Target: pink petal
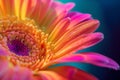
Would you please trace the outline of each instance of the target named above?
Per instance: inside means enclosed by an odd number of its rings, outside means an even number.
[[[68,66],[58,66],[60,67],[49,68],[48,70],[54,71],[54,72],[58,73],[58,74],[63,76],[64,77],[68,79],[66,80],[97,80],[97,78],[90,74],[86,72],[81,70],[74,67]]]
[[[34,80],[33,76],[32,71],[26,68],[21,67],[17,66],[13,66],[7,59],[8,58],[4,56],[0,56],[0,80]]]
[[[79,15],[83,13],[77,12],[71,12],[67,14],[67,17],[73,18],[71,17],[74,17],[75,15]]]
[[[59,11],[65,10],[69,11],[76,5],[74,3],[70,2],[66,4],[65,4],[58,2],[53,2],[52,7],[56,9],[54,10],[56,10],[58,14]]]
[[[75,5],[75,4],[71,2],[72,3],[68,2],[70,3],[65,4],[64,8],[68,10],[68,11],[72,9]]]
[[[19,67],[15,67],[13,68],[9,68],[9,69],[6,74],[2,77],[2,80],[34,80],[32,73],[32,71],[26,68]]]
[[[92,21],[92,18],[90,14],[84,14],[78,13],[80,14],[77,13],[75,14],[70,17],[71,19],[71,23],[68,29],[70,29],[72,27],[77,25],[78,24],[87,20],[87,21],[91,19]]]
[[[113,60],[103,55],[97,53],[91,52],[84,52],[86,53],[74,54],[68,55],[60,58],[54,61],[56,63],[70,62],[79,62],[88,63],[99,66],[104,67],[111,68],[117,70],[120,68],[120,66]]]

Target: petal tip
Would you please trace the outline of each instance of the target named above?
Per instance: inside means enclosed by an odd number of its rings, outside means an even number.
[[[103,33],[99,32],[98,33],[97,31],[96,36],[98,36],[98,38],[103,39],[104,39],[104,37]]]
[[[120,66],[118,66],[114,69],[116,70],[120,70]]]
[[[120,68],[119,63],[118,65],[115,61],[113,69],[116,70],[120,70]]]
[[[106,58],[109,60],[105,63],[107,63],[108,67],[113,69],[116,70],[120,70],[120,67],[118,63],[110,58]]]
[[[70,2],[65,5],[67,5],[67,9],[70,10],[76,5],[74,4],[76,3]]]

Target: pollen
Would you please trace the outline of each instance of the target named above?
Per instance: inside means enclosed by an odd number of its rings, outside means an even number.
[[[48,41],[48,34],[44,33],[39,27],[39,26],[36,25],[34,21],[29,19],[24,20],[20,20],[16,18],[18,17],[6,17],[8,18],[4,18],[0,19],[0,33],[1,39],[0,39],[2,43],[0,44],[4,47],[10,52],[9,57],[10,62],[14,65],[17,65],[30,68],[30,69],[35,70],[42,69],[47,62],[52,59],[53,51],[52,43]]]

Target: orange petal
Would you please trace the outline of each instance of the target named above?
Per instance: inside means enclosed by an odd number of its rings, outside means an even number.
[[[21,19],[25,19],[27,14],[28,14],[27,11],[29,5],[31,1],[32,0],[23,0],[22,5],[21,7],[20,5],[21,9],[19,13],[22,13],[20,15]],[[17,4],[15,7],[18,6]]]
[[[32,10],[35,5],[36,0],[0,0],[0,11],[2,15],[1,14],[2,17],[11,16],[16,16],[20,19],[25,19],[26,17],[26,13],[28,15],[31,13],[29,11],[31,10],[32,12]]]
[[[50,41],[54,41],[55,39],[59,38],[60,34],[62,36],[63,33],[64,35],[64,31],[65,32],[67,28],[70,23],[70,18],[66,18],[62,20],[56,25],[56,26],[51,33],[50,32],[49,39]]]
[[[31,15],[30,14],[33,10],[35,6],[36,2],[36,0],[16,0],[18,1],[14,0],[13,0],[14,2],[14,8],[15,16],[16,16],[21,19],[25,19],[27,15]]]
[[[13,5],[13,0],[0,0],[0,17],[4,17],[9,15],[14,11],[10,8],[13,8],[12,3]]]

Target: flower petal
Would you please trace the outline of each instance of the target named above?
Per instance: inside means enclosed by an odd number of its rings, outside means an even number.
[[[67,55],[58,59],[53,62],[57,63],[70,62],[79,62],[88,63],[99,66],[104,67],[111,68],[116,70],[120,69],[120,66],[113,60],[103,55],[97,53],[91,52],[83,52],[85,53],[75,54]]]
[[[10,4],[7,4],[11,1],[5,0],[0,0],[0,17],[5,16],[6,16],[9,11],[8,12],[8,7],[10,7]],[[8,1],[7,2],[7,3],[4,2]]]
[[[34,80],[32,73],[32,71],[28,70],[30,69],[20,67],[16,66],[18,67],[10,68],[9,69],[6,74],[2,77],[2,80]]]
[[[70,2],[66,4],[60,3],[62,2],[55,2],[57,1],[53,2],[52,7],[55,9],[57,14],[58,14],[62,13],[60,12],[65,10],[67,11],[70,11],[75,5],[75,4]]]
[[[90,14],[84,14],[76,12],[76,15],[75,12],[73,12],[68,14],[68,17],[69,17],[69,14],[71,14],[72,14],[74,13],[75,14],[71,16],[71,15],[70,16],[71,20],[71,23],[69,27],[67,28],[71,29],[70,28],[77,25],[78,24],[87,20],[88,22],[88,20],[92,20],[92,18]]]
[[[47,69],[55,72],[58,73],[58,74],[63,76],[64,77],[68,79],[66,80],[97,80],[97,78],[90,74],[86,72],[81,70],[74,67],[68,66],[60,66],[56,67]]]
[[[71,3],[63,4],[59,2],[53,2],[52,7],[54,9],[55,13],[52,15],[50,16],[49,20],[50,19],[52,18],[50,17],[53,16],[51,17],[55,16],[55,18],[54,18],[52,23],[50,24],[46,30],[47,33],[51,33],[52,32],[55,27],[56,29],[56,26],[59,22],[60,21],[66,17],[68,13],[68,11],[74,7],[74,3]],[[48,19],[47,21],[50,22]],[[68,17],[67,16],[67,18],[68,18]]]
[[[47,24],[50,24],[53,20],[54,19],[55,19],[56,14],[54,8],[52,8],[52,6],[53,0],[38,0],[37,3],[38,4],[38,8],[40,8],[38,13],[38,9],[36,7],[35,10],[36,14],[34,15],[33,14],[33,18],[35,15],[36,17],[35,16],[35,20],[37,20],[37,22],[40,26],[38,27],[42,27],[45,28],[45,27],[49,25]],[[36,16],[36,15],[37,13],[39,15]],[[34,12],[32,13],[34,14]],[[52,16],[52,17],[51,18],[51,16]]]
[[[9,15],[9,16],[13,16],[13,15],[19,18],[20,19],[25,19],[27,13],[28,16],[30,12],[29,12],[31,9],[31,12],[34,6],[36,1],[34,0],[16,0],[18,1],[14,0],[0,0],[0,10],[1,14],[0,12],[1,16],[0,17],[3,16],[1,17],[5,17]]]
[[[42,78],[42,80],[68,80],[55,72],[51,71],[41,71],[35,76],[38,76]]]
[[[37,0],[22,0],[20,8],[18,9],[20,14],[20,18],[23,19],[27,18],[26,17],[26,16],[30,15],[30,14],[33,10],[34,9],[33,6],[34,8]],[[19,6],[17,5],[18,3],[17,1],[16,5]],[[14,7],[15,7],[15,6],[14,5]],[[19,11],[19,9],[20,9],[20,10]]]
[[[90,21],[85,21],[85,22],[78,24],[80,25],[74,26],[70,29],[66,30],[66,31],[63,36],[62,34],[62,37],[59,37],[58,41],[56,41],[55,46],[57,47],[55,48],[61,50],[59,49],[61,46],[65,46],[63,45],[65,44],[72,41],[74,39],[78,37],[79,38],[81,38],[82,35],[94,32],[98,27],[99,23],[99,21],[97,20],[88,20]],[[60,34],[60,33],[59,32],[59,34]],[[59,50],[57,50],[57,51],[58,51]]]
[[[0,56],[0,80],[34,80],[34,78],[32,74],[32,71],[26,68],[21,67],[17,66],[13,66],[7,59],[8,58],[4,56]]]
[[[52,31],[55,27],[58,22],[59,24],[59,21],[63,19],[67,14],[67,11],[65,10],[63,11],[61,11],[61,13],[55,17],[55,18],[51,24],[47,27],[46,31],[47,33],[51,33]],[[51,17],[51,16],[50,15],[50,17]]]
[[[56,26],[50,34],[49,36],[49,40],[52,41],[56,39],[61,35],[61,37],[63,33],[64,35],[64,33],[66,30],[66,29],[68,26],[70,22],[70,18],[66,18],[62,20],[56,25]]]
[[[53,56],[57,58],[69,53],[70,54],[71,54],[79,50],[87,48],[96,44],[102,40],[103,38],[103,34],[101,33],[93,33],[89,34],[86,34],[79,37],[79,36],[76,38],[68,42],[62,43],[61,47],[59,46],[60,47],[56,46],[58,48],[54,48],[56,49],[56,54],[57,55]]]

